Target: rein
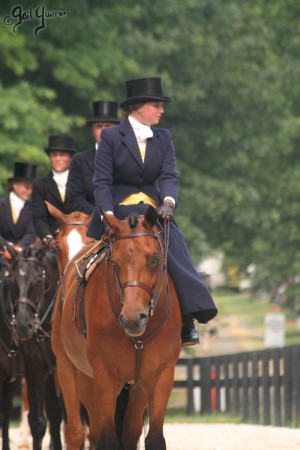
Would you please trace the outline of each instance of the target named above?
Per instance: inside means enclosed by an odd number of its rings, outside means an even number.
[[[114,314],[117,320],[119,321],[119,315],[114,304],[109,276],[108,264],[109,262],[113,265],[113,269],[121,301],[121,306],[123,303],[123,297],[125,288],[130,287],[139,287],[145,290],[150,296],[150,315],[153,316],[155,307],[161,294],[163,287],[163,282],[161,290],[158,294],[156,293],[157,287],[161,278],[165,278],[167,281],[167,255],[169,239],[169,224],[164,220],[164,245],[162,245],[159,234],[146,232],[133,234],[127,234],[116,236],[110,241],[110,251],[106,259],[106,277],[109,300]],[[113,243],[118,240],[137,238],[147,236],[157,239],[163,259],[162,271],[160,272],[161,276],[157,278],[156,284],[152,290],[144,283],[137,280],[130,280],[121,285],[118,275],[114,266],[110,259],[112,251]],[[159,333],[166,322],[170,311],[170,291],[168,281],[166,283],[168,303],[166,313],[163,319],[148,337],[142,340],[137,339],[131,336],[127,336],[134,344],[136,351],[136,361],[135,368],[134,383],[126,386],[131,390],[135,389],[139,382],[139,376],[141,365],[141,351],[146,343]]]

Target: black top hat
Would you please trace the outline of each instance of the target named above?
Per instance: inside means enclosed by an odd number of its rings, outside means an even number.
[[[92,125],[90,124],[101,122],[120,123],[120,120],[118,118],[118,105],[116,102],[110,101],[94,101],[93,104],[93,117],[89,119],[88,119],[86,123]]]
[[[19,181],[31,183],[34,179],[36,175],[37,167],[39,167],[35,164],[33,164],[22,162],[15,162],[14,165],[14,172],[13,176],[7,179],[8,182]]]
[[[76,153],[77,150],[74,147],[74,142],[72,137],[67,135],[62,134],[60,135],[53,135],[49,136],[48,141],[48,146],[44,149],[47,154],[52,151],[61,151],[68,152],[72,154]]]
[[[152,77],[150,78],[143,78],[130,80],[126,81],[127,98],[119,105],[123,108],[132,104],[140,103],[144,103],[156,101],[165,102],[170,102],[172,99],[163,95],[162,88],[161,77]]]

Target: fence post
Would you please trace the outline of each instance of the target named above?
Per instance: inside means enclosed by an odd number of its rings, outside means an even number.
[[[292,369],[292,388],[293,410],[293,424],[298,427],[300,423],[300,379],[299,375],[300,371],[300,346],[296,346],[292,348],[292,362],[293,360]]]
[[[189,358],[187,361],[187,415],[192,415],[195,413],[194,400],[194,375],[193,370],[194,362],[193,358]]]
[[[262,380],[263,400],[263,424],[266,425],[270,425],[271,420],[270,411],[270,395],[269,376],[270,378],[269,369],[269,365],[270,355],[269,350],[266,350],[263,354],[262,358],[263,368]]]
[[[211,369],[210,358],[207,357],[200,360],[200,364],[201,370],[200,374],[201,378],[201,414],[207,414],[211,413]]]
[[[233,408],[234,414],[238,415],[240,412],[240,405],[239,384],[240,379],[239,362],[239,354],[235,354],[237,355],[233,355]]]
[[[248,358],[246,353],[245,352],[242,356],[243,374],[242,382],[243,396],[243,421],[247,423],[249,419],[249,402],[248,381]]]
[[[283,378],[284,398],[284,411],[285,425],[290,425],[292,421],[292,375],[291,377],[292,372],[291,370],[293,362],[292,361],[292,356],[291,347],[283,348],[284,370]]]
[[[259,383],[258,374],[258,353],[259,352],[255,351],[252,354],[252,359],[251,357],[252,365],[252,376],[251,380],[252,390],[252,423],[257,424],[259,423],[259,400],[258,387]]]
[[[274,368],[273,382],[274,390],[274,402],[275,412],[274,410],[275,418],[275,426],[281,426],[281,396],[280,389],[281,385],[280,380],[280,350],[281,349],[277,348],[270,351],[272,352]]]

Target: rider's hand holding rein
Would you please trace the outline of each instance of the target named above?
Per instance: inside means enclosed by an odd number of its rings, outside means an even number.
[[[167,222],[173,220],[175,205],[170,201],[165,201],[157,210],[158,216]]]

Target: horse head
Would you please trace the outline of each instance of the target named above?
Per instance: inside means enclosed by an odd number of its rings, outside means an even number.
[[[58,279],[59,277],[56,256],[45,246],[37,247],[29,246],[13,258],[11,266],[10,289],[10,299],[13,312],[12,323],[17,336],[21,340],[28,340],[32,338],[34,334],[47,336],[50,329],[50,321]]]
[[[121,221],[103,212],[107,233],[107,237],[110,247],[110,256],[109,260],[113,269],[115,283],[120,296],[121,310],[119,316],[119,321],[126,334],[132,337],[140,336],[144,334],[150,315],[152,315],[157,302],[161,294],[166,279],[165,258],[164,246],[160,234],[155,226],[157,222],[157,212],[151,205],[144,216],[133,214],[126,219]]]
[[[64,269],[69,261],[74,257],[77,252],[86,245],[94,242],[94,239],[88,238],[86,235],[87,229],[92,219],[92,215],[87,215],[81,212],[77,211],[67,214],[63,213],[48,202],[45,201],[47,207],[51,215],[56,218],[56,219],[60,225],[60,227],[55,237],[58,252],[57,256],[60,272],[63,273]]]

